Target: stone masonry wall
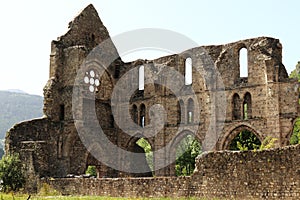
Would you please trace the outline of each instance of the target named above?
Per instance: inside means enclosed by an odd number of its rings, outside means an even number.
[[[27,166],[26,177],[66,177],[70,174],[78,175],[83,174],[89,165],[97,166],[98,177],[125,177],[148,176],[149,174],[134,174],[133,169],[149,169],[144,154],[139,161],[136,157],[127,156],[123,153],[116,154],[101,141],[107,137],[112,144],[129,152],[142,152],[135,142],[143,136],[149,143],[154,153],[170,144],[170,148],[154,154],[154,167],[153,176],[175,176],[175,164],[176,150],[181,140],[192,134],[201,144],[203,150],[228,150],[231,142],[239,132],[246,130],[251,131],[261,142],[268,136],[278,139],[275,147],[288,145],[294,121],[299,115],[299,85],[297,80],[289,79],[282,61],[282,45],[278,39],[267,37],[261,37],[243,40],[223,45],[201,46],[152,60],[138,60],[124,63],[93,5],[89,5],[69,23],[69,31],[51,43],[50,66],[49,79],[44,89],[44,118],[20,123],[9,130],[6,137],[6,153],[19,153],[22,161]],[[189,191],[191,195],[202,195],[206,191],[220,191],[207,189],[217,182],[216,189],[226,186],[226,176],[232,177],[234,169],[244,174],[231,181],[241,187],[242,180],[248,180],[246,169],[259,166],[256,170],[263,174],[282,167],[280,162],[275,162],[269,167],[263,158],[263,153],[258,153],[261,161],[254,166],[240,163],[241,155],[250,156],[246,159],[254,163],[256,153],[236,153],[206,154],[198,165],[199,172],[190,179],[173,178],[143,179],[125,179],[83,180],[87,182],[92,181],[104,185],[110,183],[123,185],[123,181],[137,191],[148,191],[147,184],[141,188],[143,184],[135,184],[141,181],[148,181],[150,185],[157,185],[165,189],[166,195],[173,194],[169,189],[173,184],[176,192],[179,187]],[[240,72],[242,68],[239,61],[240,51],[244,47],[247,51],[248,77],[241,77]],[[142,65],[145,69],[144,78],[145,84],[144,90],[138,90],[139,70]],[[185,72],[190,64],[192,68],[192,84],[185,83]],[[104,152],[103,158],[121,166],[117,170],[110,168],[108,162],[95,158]],[[82,180],[60,179],[69,182],[70,187],[77,182],[81,184]],[[295,159],[287,156],[292,153],[287,151],[285,155],[275,155],[285,159]],[[127,186],[122,186],[131,196],[135,196]],[[88,193],[88,188],[89,182],[86,187],[82,187],[82,193]],[[106,137],[99,137],[100,126]],[[251,179],[256,190],[260,184]],[[164,108],[164,112],[159,109],[154,109],[158,104]],[[159,163],[168,163],[162,170]],[[281,185],[277,186],[270,191],[276,192]],[[219,194],[229,194],[222,189]],[[265,156],[272,160],[271,154]],[[288,176],[280,178],[291,180]],[[132,171],[129,175],[123,171]],[[31,188],[35,184],[27,183]],[[194,186],[197,192],[192,193]],[[114,92],[116,98],[112,101]],[[67,191],[73,191],[66,186]],[[154,136],[148,137],[150,132]]]
[[[261,151],[231,152],[230,151],[210,152],[204,154],[198,157],[194,174],[190,177],[167,177],[145,178],[106,178],[102,179],[90,178],[68,178],[41,180],[40,185],[47,183],[60,192],[65,195],[75,194],[80,195],[95,195],[121,197],[198,197],[236,199],[297,199],[300,194],[300,145]]]

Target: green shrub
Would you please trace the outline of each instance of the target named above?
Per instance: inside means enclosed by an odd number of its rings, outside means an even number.
[[[275,144],[278,139],[276,138],[272,138],[271,136],[267,136],[263,141],[259,149],[260,150],[264,150],[272,148],[276,147],[275,146]]]
[[[97,173],[96,168],[95,166],[88,166],[88,167],[85,173],[90,175],[93,176],[97,177]]]
[[[25,182],[24,172],[23,170],[23,166],[17,154],[13,154],[15,155],[4,155],[0,161],[0,173],[1,189],[5,192],[12,191],[16,191],[24,186]]]

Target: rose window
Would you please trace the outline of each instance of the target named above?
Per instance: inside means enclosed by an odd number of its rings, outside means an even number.
[[[93,70],[88,71],[90,72],[86,72],[84,79],[84,83],[85,83],[89,85],[89,91],[92,92],[98,91],[98,88],[97,88],[100,84],[99,75],[95,73],[95,71]]]

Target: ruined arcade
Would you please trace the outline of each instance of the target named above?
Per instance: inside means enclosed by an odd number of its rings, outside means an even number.
[[[128,173],[108,167],[93,157],[88,149],[83,145],[75,125],[74,114],[72,108],[72,96],[74,92],[74,83],[79,70],[92,50],[104,41],[108,41],[108,54],[116,57],[102,73],[95,67],[87,65],[81,80],[84,91],[84,97],[79,105],[83,113],[82,119],[90,119],[95,106],[96,116],[105,134],[113,144],[125,150],[138,153],[144,150],[135,143],[147,130],[152,130],[157,113],[151,112],[151,107],[156,104],[162,105],[165,111],[164,118],[164,127],[154,136],[147,139],[153,151],[163,148],[166,144],[170,144],[170,150],[163,152],[163,157],[172,160],[175,156],[175,150],[179,142],[188,135],[194,135],[206,150],[228,150],[231,142],[238,133],[243,130],[248,130],[254,133],[262,142],[268,135],[278,139],[277,147],[287,146],[292,132],[294,121],[298,115],[298,85],[297,80],[289,79],[287,72],[282,62],[282,47],[278,39],[263,37],[249,39],[223,45],[202,46],[187,50],[181,53],[167,56],[152,60],[138,60],[127,63],[123,62],[110,38],[108,31],[101,21],[94,7],[90,4],[70,23],[68,32],[51,43],[50,66],[49,79],[44,89],[44,117],[20,123],[8,131],[6,138],[6,152],[12,153],[17,152],[26,166],[27,176],[32,178],[43,177],[64,177],[70,174],[83,175],[88,165],[96,165],[99,177],[151,176],[152,172],[139,174]],[[188,64],[192,66],[192,83],[186,83],[184,79],[173,77],[174,84],[183,83],[180,98],[170,89],[154,82],[150,84],[145,84],[142,90],[137,89],[131,94],[128,110],[131,118],[122,118],[124,124],[129,124],[126,120],[135,122],[138,128],[131,127],[136,136],[127,135],[119,126],[112,111],[113,106],[111,102],[113,91],[119,80],[131,70],[145,67],[145,80],[150,79],[154,70],[158,75],[163,72],[165,66],[180,73],[184,78]],[[125,167],[132,168],[139,167],[148,170],[146,159],[141,159],[136,163],[132,163],[133,159],[124,160],[122,155],[116,154],[114,159]],[[248,77],[240,77],[240,66],[239,57],[241,49],[247,49],[248,69]],[[157,176],[175,176],[175,164],[172,163],[163,168],[158,168],[152,173]],[[204,50],[210,58],[218,74],[211,78],[209,72],[214,69],[208,69],[202,57]],[[134,75],[126,76],[129,82],[139,84],[139,71]],[[206,70],[201,74],[196,70],[201,66]],[[158,165],[159,159],[154,156],[154,166]],[[120,93],[119,98],[128,98],[126,94]],[[213,138],[212,143],[207,137],[207,133]],[[222,107],[222,102],[226,101],[226,107]],[[123,112],[117,115],[122,116]],[[163,82],[168,80],[158,80]]]

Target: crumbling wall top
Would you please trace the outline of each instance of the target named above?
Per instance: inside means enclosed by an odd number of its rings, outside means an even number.
[[[59,37],[57,41],[54,42],[58,43],[63,44],[64,47],[68,47],[72,46],[83,45],[89,48],[93,48],[94,47],[101,42],[109,38],[109,34],[106,28],[99,17],[97,12],[93,5],[91,4],[84,9],[75,17],[73,21],[70,22],[68,28],[69,28],[68,32],[64,35],[60,37]]]

